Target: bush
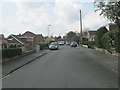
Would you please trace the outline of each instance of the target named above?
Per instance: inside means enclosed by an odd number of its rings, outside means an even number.
[[[84,45],[88,45],[88,48],[94,48],[95,44],[95,42],[93,41],[84,41],[83,43]]]
[[[39,43],[40,47],[40,50],[47,49],[48,47],[48,43],[42,42]]]
[[[84,41],[83,44],[86,45],[90,45],[94,46],[95,44],[95,42],[93,41]]]
[[[2,49],[2,58],[11,58],[22,54],[22,49],[18,48],[5,48],[7,49]]]
[[[113,51],[119,52],[119,48],[118,39],[118,30],[114,30],[110,31],[103,35],[102,40],[103,48],[110,52],[111,54],[112,52]]]
[[[107,32],[109,31],[105,28],[107,27],[102,27],[98,29],[96,34],[95,41],[97,47],[99,48],[103,48],[102,41],[103,40],[101,40],[103,35]]]

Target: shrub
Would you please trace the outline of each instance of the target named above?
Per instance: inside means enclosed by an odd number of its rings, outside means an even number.
[[[22,49],[18,48],[5,48],[7,49],[2,49],[2,58],[11,58],[22,54]]]
[[[84,41],[83,43],[84,45],[88,45],[95,46],[95,42],[93,41]]]
[[[118,39],[118,30],[114,30],[110,31],[103,35],[102,39],[102,43],[104,48],[111,53],[113,52],[111,51],[114,51],[119,52],[119,48]]]
[[[40,47],[40,50],[47,49],[48,47],[48,43],[42,42],[39,43]]]
[[[109,33],[105,33],[107,34],[103,35],[102,40],[103,48],[110,52],[111,54],[111,49],[109,48],[111,48],[109,40]]]
[[[102,27],[98,29],[96,34],[95,41],[97,47],[99,48],[103,48],[102,41],[101,39],[103,35],[107,32],[109,31],[105,28],[107,27]]]

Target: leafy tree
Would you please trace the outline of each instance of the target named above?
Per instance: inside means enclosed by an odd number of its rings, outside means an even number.
[[[76,33],[72,31],[71,31],[67,33],[65,37],[64,35],[64,39],[66,39],[70,41],[76,41],[79,45],[79,35]]]
[[[107,27],[102,27],[98,29],[96,33],[95,42],[97,47],[102,48],[103,48],[102,40],[101,39],[103,35],[107,32],[109,31],[105,28]]]
[[[118,41],[115,42],[117,42],[119,46],[118,45],[118,50],[120,53],[120,38],[119,40],[120,36],[120,1],[118,0],[110,1],[112,0],[96,0],[95,2],[95,6],[98,8],[94,11],[101,11],[101,14],[99,15],[104,15],[102,16],[106,17],[111,21],[117,24],[118,26]]]
[[[108,0],[101,0],[103,1],[99,0],[96,0],[95,5],[97,8],[95,11],[101,10],[99,11],[101,11],[100,15],[102,15],[108,18],[109,20],[114,22],[117,23],[118,26],[120,26],[120,1],[115,1],[113,2],[109,1],[108,3]]]
[[[71,31],[67,33],[67,39],[72,41],[73,40],[75,39],[76,35],[76,33],[72,31]]]

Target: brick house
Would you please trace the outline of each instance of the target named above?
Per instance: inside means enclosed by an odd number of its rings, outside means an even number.
[[[10,48],[15,47],[19,47],[27,49],[25,50],[30,50],[34,48],[34,44],[38,42],[41,42],[43,39],[42,34],[35,34],[29,31],[25,32],[25,33],[21,35],[22,34],[16,35],[12,35],[14,34],[9,35],[7,39],[8,39],[9,45]]]
[[[17,35],[12,34],[8,36],[7,39],[9,43],[9,48],[16,47],[20,47],[24,46],[25,43],[22,42]]]
[[[22,35],[22,36],[29,37],[33,38],[33,43],[35,43],[43,41],[43,37],[42,34],[35,34],[29,31],[27,31],[23,34]]]

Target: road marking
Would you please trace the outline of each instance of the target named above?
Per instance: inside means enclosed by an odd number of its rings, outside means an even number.
[[[3,77],[2,76],[2,80],[3,80],[11,75],[10,73],[9,75],[7,75]]]

